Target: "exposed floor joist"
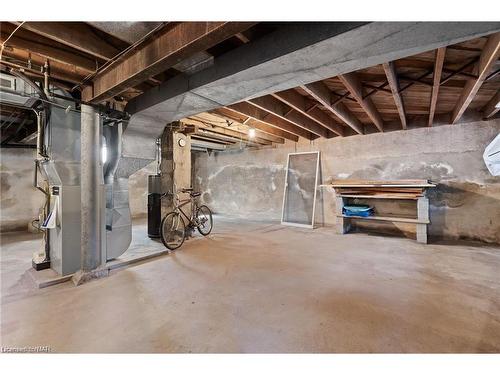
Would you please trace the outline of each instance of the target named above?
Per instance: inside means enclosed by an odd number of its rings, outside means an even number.
[[[273,135],[255,128],[249,125],[232,118],[230,118],[222,114],[213,112],[215,113],[202,113],[196,116],[210,121],[216,124],[217,129],[220,130],[220,128],[249,135],[250,129],[254,129],[255,133],[255,138],[260,139],[274,143],[282,144],[285,142],[284,138]],[[225,122],[226,126],[221,125],[221,122]]]
[[[255,106],[245,102],[241,102],[243,103],[238,103],[225,107],[243,115],[248,116],[254,119],[265,123],[286,132],[311,140],[319,137],[316,134],[297,126],[275,115],[265,111]]]
[[[461,117],[477,93],[482,84],[489,74],[492,67],[498,59],[500,52],[500,33],[496,33],[488,37],[488,40],[474,69],[478,77],[479,78],[467,81],[465,86],[452,114],[451,123],[456,123]]]
[[[428,126],[432,126],[433,124],[436,107],[438,98],[439,90],[441,82],[441,77],[445,58],[446,52],[446,47],[443,47],[436,50],[435,57],[435,61],[433,77],[433,85],[432,89],[430,105],[428,122]]]
[[[208,113],[202,113],[197,115],[189,117],[188,119],[192,119],[198,121],[203,121],[202,127],[221,134],[227,136],[255,143],[266,144],[270,144],[271,142],[280,143],[284,143],[283,138],[274,137],[273,140],[269,139],[267,134],[255,129],[255,137],[251,138],[249,134],[249,128],[244,125],[240,127],[233,123],[228,123],[232,125],[230,127],[223,117]],[[227,125],[223,125],[224,122]]]
[[[251,127],[259,130],[264,133],[274,136],[280,137],[294,142],[297,142],[299,138],[298,136],[289,132],[268,124],[264,122],[243,114],[230,108],[226,107],[225,108],[221,108],[211,111],[212,112],[218,115],[233,121],[242,121],[242,123]],[[241,119],[242,116],[245,119]]]
[[[211,111],[255,98],[298,87],[308,82],[330,79],[335,76],[376,66],[385,62],[425,53],[440,47],[463,42],[499,31],[499,23],[455,23],[451,22],[421,23],[416,22],[386,23],[303,23],[281,24],[265,36],[253,39],[251,43],[240,46],[214,59],[213,65],[191,75],[179,75],[129,101],[125,110],[132,114],[124,137],[125,141],[146,126],[152,138],[162,130],[157,124],[172,122],[194,114]],[[365,114],[346,100],[343,105],[355,113],[361,126],[357,129],[369,133],[373,130]],[[269,124],[281,126],[277,121],[286,122],[281,118],[268,113],[265,120]],[[420,111],[422,115],[428,116],[428,106]],[[373,100],[378,102],[381,98],[374,96]],[[385,115],[391,122],[393,115]]]
[[[333,136],[329,130],[318,124],[314,121],[295,110],[272,96],[266,96],[247,101],[251,104],[273,115],[275,115],[286,121],[289,121],[297,126],[317,135],[326,138],[330,138]]]
[[[401,122],[402,129],[407,129],[407,125],[406,116],[403,99],[400,93],[400,87],[398,78],[395,66],[393,62],[388,62],[383,64],[383,66],[387,79],[389,85],[394,99],[395,105],[396,105]]]
[[[97,60],[82,54],[74,53],[66,48],[62,43],[56,42],[47,38],[39,36],[21,28],[9,39],[6,45],[11,46],[28,51],[33,54],[37,54],[51,61],[56,61],[61,63],[70,64],[80,68],[82,70],[87,74],[94,72],[100,65]],[[0,42],[5,44],[5,40],[9,37],[11,30],[10,26],[3,23],[0,35]]]
[[[347,89],[367,114],[380,132],[384,132],[384,123],[380,114],[370,98],[364,98],[363,87],[361,81],[357,75],[353,72],[337,76],[342,82]]]
[[[497,91],[497,93],[490,100],[485,106],[482,110],[485,118],[489,118],[495,115],[500,109],[500,91]]]
[[[302,86],[303,89],[316,100],[323,105],[326,109],[330,111],[342,121],[350,127],[359,134],[364,134],[363,125],[342,103],[338,103],[334,105],[331,105],[332,99],[332,95],[329,89],[324,83],[320,82],[313,83]]]
[[[91,84],[85,87],[82,94],[85,101],[95,103],[103,101],[119,94],[123,91],[140,83],[157,74],[161,73],[194,53],[205,50],[216,44],[253,25],[253,23],[223,22],[182,22],[169,24],[155,36],[136,46],[132,52],[115,61],[94,77]]]
[[[302,114],[303,115],[308,117],[339,136],[343,136],[344,134],[343,128],[338,124],[329,116],[317,107],[317,104],[308,102],[306,98],[298,93],[296,90],[291,89],[271,94],[276,98]]]
[[[118,54],[121,49],[116,47],[104,39],[95,34],[90,26],[81,22],[34,22],[28,21],[21,26],[25,29],[45,37],[104,60],[109,60]]]

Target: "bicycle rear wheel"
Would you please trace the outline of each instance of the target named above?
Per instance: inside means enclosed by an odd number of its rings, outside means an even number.
[[[185,224],[182,218],[179,213],[175,212],[170,212],[163,218],[160,227],[161,239],[165,247],[171,250],[174,250],[180,247],[183,243],[185,239]]]
[[[213,226],[212,213],[210,209],[207,206],[203,205],[197,209],[196,216],[198,225],[197,228],[200,234],[204,236],[209,235],[212,230]]]

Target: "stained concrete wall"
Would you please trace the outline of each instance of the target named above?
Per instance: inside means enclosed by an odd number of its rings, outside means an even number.
[[[0,151],[0,172],[1,188],[0,193],[1,197],[0,202],[0,232],[20,230],[27,230],[32,220],[38,218],[39,210],[44,203],[44,195],[33,187],[33,180],[34,160],[36,152],[34,149],[8,149],[2,148]]]
[[[321,151],[321,180],[325,182],[332,178],[399,179],[417,178],[430,179],[439,184],[430,194],[432,224],[429,229],[431,235],[448,238],[465,238],[500,243],[500,178],[491,176],[483,163],[482,154],[486,146],[500,131],[500,120],[457,125],[450,125],[342,138],[322,139],[311,142],[301,141],[296,144],[289,142],[275,148],[252,151],[247,150],[238,152],[207,154],[197,153],[194,164],[195,186],[203,192],[202,201],[212,207],[215,212],[231,216],[245,217],[257,220],[280,220],[287,154],[291,152]],[[328,225],[336,223],[334,192],[330,189],[323,189],[318,197],[318,206],[317,222]],[[406,205],[401,205],[400,209],[407,210]]]
[[[0,202],[0,232],[15,231],[23,231],[28,230],[30,223],[38,217],[39,210],[44,203],[44,195],[33,187],[33,170],[34,166],[35,150],[31,149],[6,149],[4,148],[0,150],[0,172],[1,188],[0,193],[1,197]],[[133,218],[147,215],[147,176],[155,172],[155,161],[149,165],[135,173],[129,180],[130,194],[130,206]]]

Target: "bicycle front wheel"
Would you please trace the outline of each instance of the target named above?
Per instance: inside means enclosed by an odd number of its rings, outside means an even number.
[[[185,239],[185,225],[184,221],[179,213],[175,212],[169,212],[162,220],[160,230],[161,235],[161,239],[165,247],[171,250],[174,250],[180,247],[183,243]]]
[[[203,205],[197,209],[196,216],[198,225],[197,228],[200,234],[204,236],[208,235],[212,230],[213,226],[212,213],[210,209],[207,206]]]

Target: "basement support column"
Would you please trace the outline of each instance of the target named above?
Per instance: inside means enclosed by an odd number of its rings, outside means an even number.
[[[97,113],[93,107],[82,104],[81,109],[81,270],[77,272],[73,278],[74,283],[78,285],[90,279],[107,275],[107,270],[99,269],[103,261],[102,257],[103,223],[101,202],[104,183],[103,174],[103,168],[101,158],[101,143],[102,133],[99,113]]]

